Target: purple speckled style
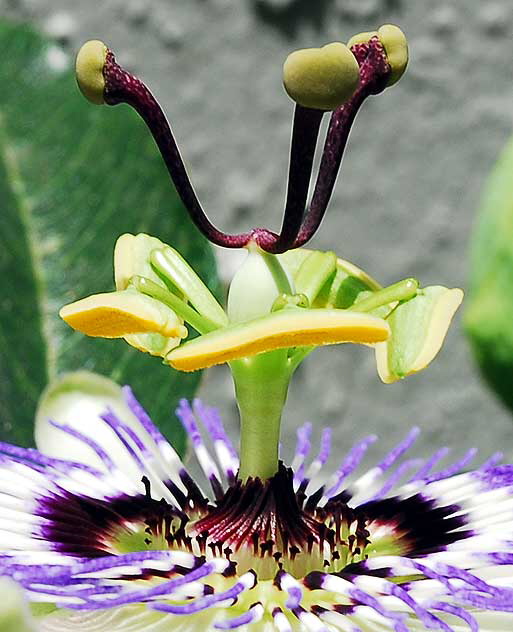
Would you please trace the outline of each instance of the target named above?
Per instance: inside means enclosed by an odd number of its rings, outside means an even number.
[[[316,147],[324,110],[309,108],[296,104],[294,115],[290,154],[287,194],[282,225],[279,235],[265,228],[257,228],[235,235],[226,234],[214,226],[205,213],[191,183],[171,128],[160,106],[144,83],[121,67],[117,62],[112,51],[108,50],[103,70],[105,83],[104,100],[107,105],[127,104],[134,108],[147,125],[159,149],[175,188],[196,227],[214,244],[228,248],[242,248],[252,241],[265,251],[276,254],[303,246],[312,238],[318,229],[327,210],[353,123],[363,103],[369,96],[379,94],[387,87],[391,70],[384,47],[378,37],[374,35],[368,42],[355,45],[351,49],[359,66],[359,83],[352,96],[332,112],[327,131],[318,173],[310,203],[308,197]]]
[[[433,472],[448,451],[443,448],[427,459],[403,459],[419,434],[416,428],[375,466],[358,477],[353,476],[374,436],[358,441],[326,483],[319,481],[330,452],[330,432],[323,432],[318,456],[311,457],[311,425],[299,428],[293,470],[283,465],[271,481],[237,481],[238,457],[216,411],[196,400],[192,407],[182,399],[178,411],[206,480],[212,486],[213,498],[203,491],[126,386],[123,395],[139,426],[119,418],[113,410],[106,411],[97,422],[106,424],[116,435],[120,447],[141,472],[137,480],[132,479],[86,430],[81,432],[61,423],[54,426],[86,444],[100,459],[102,468],[44,456],[39,451],[0,444],[0,486],[1,528],[6,545],[0,556],[0,574],[14,578],[24,589],[29,600],[55,604],[69,616],[97,615],[136,605],[153,616],[169,617],[169,626],[187,616],[193,631],[195,618],[211,613],[211,630],[229,630],[268,623],[278,632],[300,628],[310,631],[367,630],[364,621],[373,621],[373,630],[408,631],[413,620],[432,630],[506,630],[513,613],[513,550],[513,465],[497,465],[497,453],[472,472],[461,473],[475,451]],[[118,535],[140,527],[147,549],[124,553],[116,549]],[[486,612],[496,613],[499,628],[479,623]],[[50,616],[42,621],[42,630],[61,630]]]

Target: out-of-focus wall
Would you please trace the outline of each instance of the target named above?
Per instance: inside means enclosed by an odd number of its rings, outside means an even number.
[[[334,199],[313,247],[335,250],[386,283],[416,275],[422,283],[467,286],[469,238],[484,179],[513,128],[513,5],[510,1],[452,0],[161,0],[0,0],[1,15],[28,20],[60,40],[70,54],[87,38],[102,38],[115,50],[120,61],[145,78],[167,110],[198,192],[213,220],[227,230],[240,230],[256,225],[279,228],[285,190],[292,105],[281,86],[281,65],[288,52],[296,48],[316,46],[391,22],[401,26],[410,40],[411,63],[401,83],[366,104],[353,131]],[[513,456],[513,420],[480,382],[457,318],[439,357],[428,370],[397,385],[385,386],[377,379],[372,351],[364,348],[336,347],[319,350],[301,368],[292,385],[285,420],[284,444],[288,448],[300,419],[321,424],[334,426],[338,454],[354,439],[377,431],[388,448],[414,423],[424,429],[420,448],[454,444],[457,453],[477,444],[485,455],[498,448]],[[220,367],[206,375],[200,395],[221,408],[235,435],[236,416],[229,373]],[[228,276],[240,258],[234,253],[218,252],[222,271]]]

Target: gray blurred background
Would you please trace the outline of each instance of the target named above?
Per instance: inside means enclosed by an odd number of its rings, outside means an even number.
[[[336,251],[387,284],[408,276],[417,276],[422,283],[467,287],[469,240],[484,180],[513,128],[513,3],[509,0],[453,0],[101,0],[0,0],[1,15],[31,21],[63,44],[70,57],[85,39],[101,38],[116,52],[120,62],[142,76],[167,110],[196,187],[213,221],[226,230],[237,231],[256,225],[279,229],[285,190],[292,105],[281,86],[281,64],[290,50],[347,39],[353,34],[390,22],[400,25],[409,37],[411,59],[409,69],[399,84],[366,104],[353,131],[339,182],[326,219],[311,246]],[[317,438],[323,425],[334,427],[336,455],[362,435],[375,431],[382,437],[379,452],[395,443],[413,423],[424,429],[416,451],[424,452],[442,444],[453,445],[458,456],[469,446],[480,446],[483,457],[500,448],[513,457],[513,420],[481,382],[457,318],[441,353],[428,370],[395,385],[382,385],[376,373],[373,354],[369,349],[346,346],[325,348],[312,355],[294,377],[284,421],[284,443],[288,452],[298,422],[313,421]],[[235,437],[237,420],[230,377],[226,367],[217,367],[206,374],[199,395],[220,408]],[[224,281],[229,278],[241,257],[235,252],[217,252]]]

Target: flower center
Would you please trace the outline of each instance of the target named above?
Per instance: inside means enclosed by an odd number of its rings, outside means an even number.
[[[317,507],[315,498],[306,499],[303,489],[294,490],[293,471],[281,463],[277,475],[266,481],[251,478],[244,482],[236,480],[214,504],[195,506],[193,510],[178,512],[163,500],[154,502],[148,507],[142,524],[129,541],[124,528],[115,538],[114,549],[126,551],[127,547],[184,550],[206,558],[223,556],[232,561],[239,575],[251,569],[262,579],[272,579],[281,569],[299,578],[314,570],[337,572],[354,563],[366,559],[366,549],[370,543],[365,517],[359,516],[341,499],[333,499],[323,508]],[[145,481],[148,493],[149,484]]]

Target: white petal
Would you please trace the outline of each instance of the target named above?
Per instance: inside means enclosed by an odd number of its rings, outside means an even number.
[[[139,485],[141,478],[141,468],[113,430],[101,417],[109,408],[129,427],[134,430],[154,458],[161,456],[155,443],[126,403],[121,388],[109,379],[89,372],[81,371],[68,374],[53,383],[45,390],[39,404],[36,416],[35,439],[39,450],[44,454],[52,457],[70,460],[89,465],[104,471],[107,469],[105,461],[101,459],[95,451],[83,441],[54,426],[51,421],[68,426],[99,444],[112,460],[116,468],[122,472],[131,480]],[[167,466],[168,475],[173,474]]]

